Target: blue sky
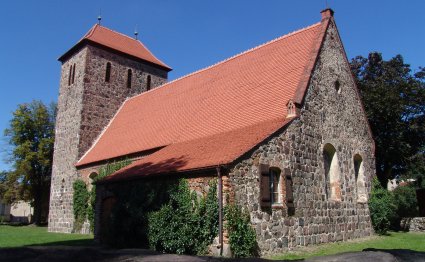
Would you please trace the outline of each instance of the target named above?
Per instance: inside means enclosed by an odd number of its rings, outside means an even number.
[[[168,76],[171,80],[207,66],[285,34],[320,21],[320,11],[326,7],[326,2],[335,12],[335,18],[349,59],[359,55],[365,56],[372,51],[380,51],[386,59],[400,53],[414,69],[420,66],[425,66],[425,1],[420,0],[412,1],[389,0],[383,1],[358,0],[354,1],[320,0],[299,1],[265,0],[204,1],[194,0],[151,0],[113,1],[99,0],[87,1],[79,0],[73,1],[1,1],[0,6],[0,48],[0,87],[1,91],[0,116],[0,132],[6,128],[12,115],[18,104],[37,99],[49,103],[57,100],[61,64],[56,59],[75,44],[89,29],[95,22],[101,8],[102,24],[113,29],[131,36],[137,23],[140,39],[159,58],[174,69]],[[7,146],[3,137],[0,141],[0,171],[11,167],[2,161],[7,155]]]

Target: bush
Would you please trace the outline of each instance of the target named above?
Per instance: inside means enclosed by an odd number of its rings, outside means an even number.
[[[177,186],[170,191],[170,198],[169,202],[161,207],[160,210],[153,212],[149,215],[149,226],[148,235],[150,247],[155,250],[169,253],[186,254],[201,254],[205,253],[209,244],[211,244],[218,231],[218,209],[216,185],[215,181],[210,184],[210,188],[206,197],[202,197],[199,201],[195,192],[190,191],[187,181],[182,179]]]
[[[227,221],[226,228],[229,233],[229,241],[231,250],[234,257],[249,257],[258,255],[258,248],[256,240],[256,234],[253,228],[251,227],[249,215],[243,212],[238,206],[234,205],[227,205],[225,215]]]
[[[381,234],[386,234],[390,228],[392,223],[396,217],[396,213],[395,213],[397,206],[395,203],[394,197],[391,192],[383,188],[377,178],[374,178],[372,185],[371,196],[370,194],[369,204],[370,214],[372,222],[372,225],[376,233]]]
[[[418,205],[416,195],[416,191],[414,187],[408,186],[398,186],[393,192],[394,199],[394,203],[396,206],[396,215],[392,223],[392,228],[396,230],[400,230],[400,223],[403,217],[414,217],[419,215],[418,209]]]
[[[102,239],[106,245],[118,248],[128,247],[137,248],[149,248],[148,235],[148,213],[159,210],[164,203],[169,203],[169,193],[171,189],[176,187],[176,180],[162,180],[160,181],[144,181],[141,183],[130,182],[117,184],[109,189],[117,199],[110,216],[106,222],[105,230],[102,233]]]

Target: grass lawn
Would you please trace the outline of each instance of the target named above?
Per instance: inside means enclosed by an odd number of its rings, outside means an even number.
[[[77,246],[86,246],[93,245],[93,235],[70,234],[56,233],[51,233],[47,232],[47,227],[23,226],[14,226],[0,225],[0,248],[11,247],[17,247],[37,245],[54,245]]]
[[[390,232],[389,236],[375,236],[364,239],[359,239],[346,242],[342,242],[318,245],[319,246],[306,247],[300,248],[295,251],[292,251],[271,257],[273,259],[284,259],[289,260],[296,259],[300,259],[319,256],[331,255],[340,253],[361,251],[366,248],[385,249],[405,249],[424,252],[425,250],[425,233],[408,233]]]

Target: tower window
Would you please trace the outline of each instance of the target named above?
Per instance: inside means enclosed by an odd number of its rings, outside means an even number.
[[[130,69],[128,69],[127,74],[127,88],[131,88],[132,80],[132,70]]]
[[[148,92],[151,88],[151,77],[149,74],[147,77],[147,85],[146,83],[147,90]]]
[[[334,84],[336,92],[339,94],[341,93],[341,88],[340,83],[337,79]]]
[[[72,77],[71,84],[74,84],[75,72],[75,68],[76,66],[74,62],[72,72]]]
[[[111,67],[111,63],[109,62],[107,62],[106,67],[105,78],[105,82],[109,82],[110,81]]]
[[[73,65],[71,65],[69,69],[68,84],[69,87],[71,85],[72,71]]]
[[[326,183],[325,184],[325,189],[326,195],[328,199],[337,201],[341,200],[340,177],[340,173],[337,153],[333,145],[329,144],[326,144],[323,151],[324,160],[325,178]]]

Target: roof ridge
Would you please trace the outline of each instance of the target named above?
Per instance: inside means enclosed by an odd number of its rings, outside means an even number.
[[[114,33],[116,33],[120,35],[130,39],[131,40],[141,43],[141,42],[127,35],[122,33],[109,28],[101,25],[98,26],[100,27],[110,31]]]
[[[309,26],[296,30],[282,36],[280,36],[264,43],[236,54],[232,56],[220,61],[208,66],[188,74],[175,79],[162,85],[148,91],[134,96],[128,99],[128,101],[145,94],[146,93],[168,86],[168,85],[181,80],[188,77],[192,76],[227,62],[241,56],[252,52],[258,49],[271,44],[287,38],[289,37],[310,29],[321,24],[323,22],[319,22]]]
[[[98,26],[107,30],[113,33],[115,33],[127,38],[141,45],[150,55],[164,66],[168,68],[170,68],[169,66],[165,64],[162,60],[158,59],[145,45],[138,39],[133,38],[125,34],[114,30],[104,26],[100,25],[98,25]]]

